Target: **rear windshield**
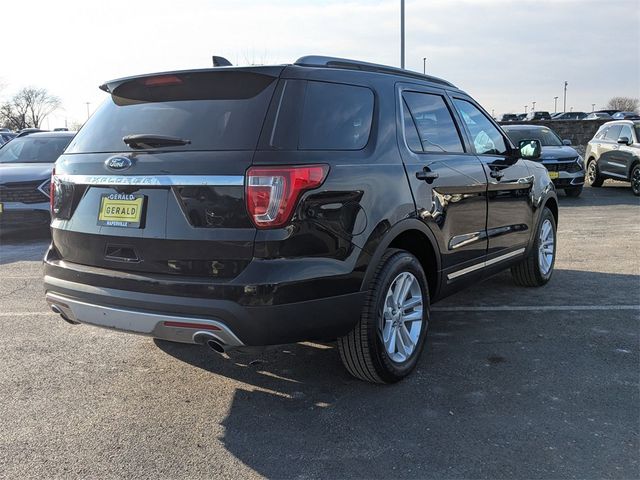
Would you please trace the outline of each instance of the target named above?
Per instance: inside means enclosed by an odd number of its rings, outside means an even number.
[[[71,140],[71,136],[65,136],[56,137],[47,137],[27,136],[15,138],[3,146],[0,150],[0,163],[54,163],[64,150]]]
[[[509,137],[514,145],[518,145],[521,140],[539,140],[542,146],[563,146],[561,139],[552,130],[545,128],[533,129],[535,128],[520,129],[504,128]]]
[[[145,134],[175,137],[189,141],[186,145],[157,147],[164,150],[249,150],[255,148],[275,84],[276,77],[251,72],[233,71],[195,72],[144,77],[130,80],[112,88],[111,95],[90,118],[73,140],[66,153],[122,152],[133,149],[123,142],[124,136]]]

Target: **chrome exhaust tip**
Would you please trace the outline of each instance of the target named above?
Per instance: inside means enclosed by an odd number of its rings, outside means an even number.
[[[214,335],[208,332],[199,331],[193,335],[193,339],[194,343],[206,346],[212,350],[219,354],[223,354],[227,352],[233,348],[227,345]]]
[[[52,303],[51,305],[50,303],[50,309],[55,313],[59,315],[65,321],[70,324],[74,325],[78,325],[81,323],[69,318],[69,317],[61,306]]]

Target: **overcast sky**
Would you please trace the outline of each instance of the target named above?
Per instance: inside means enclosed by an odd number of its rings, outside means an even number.
[[[49,119],[50,128],[85,119],[88,101],[92,112],[105,97],[97,86],[108,79],[140,73],[211,66],[211,54],[225,56],[235,64],[262,63],[289,63],[306,54],[339,56],[399,66],[399,0],[268,0],[201,1],[135,0],[33,0],[2,2],[3,47],[0,80],[6,85],[0,95],[6,97],[24,85],[42,86],[61,98],[65,109]],[[601,108],[611,96],[640,96],[640,0],[406,0],[406,68],[422,72],[422,57],[427,57],[427,72],[449,80],[475,97],[490,112],[519,112],[536,100],[536,110],[554,110],[553,96],[558,96],[558,111],[562,109],[563,81],[569,81],[567,110],[591,111],[591,103]]]

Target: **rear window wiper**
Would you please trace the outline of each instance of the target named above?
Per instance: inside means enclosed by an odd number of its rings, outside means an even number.
[[[132,148],[137,149],[153,148],[167,146],[183,146],[191,143],[191,141],[177,137],[151,134],[137,134],[135,135],[128,135],[122,138],[123,142]]]

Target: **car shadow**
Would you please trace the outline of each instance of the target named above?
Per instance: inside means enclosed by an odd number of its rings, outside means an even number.
[[[560,207],[573,206],[578,206],[582,207],[589,206],[596,206],[600,207],[616,205],[640,205],[640,197],[634,196],[628,182],[613,181],[607,180],[602,187],[596,188],[585,186],[582,193],[579,197],[568,197],[562,189],[558,189],[558,195],[560,203]]]
[[[16,230],[16,229],[9,230],[5,229],[0,230],[0,265],[8,264],[20,261],[25,261],[42,260],[50,241],[50,232],[49,227],[33,227]]]
[[[218,356],[205,348],[155,340],[158,347],[169,355],[210,373],[213,383],[218,375],[237,382],[226,418],[221,423],[226,429],[221,441],[232,455],[267,478],[384,478],[455,477],[496,478],[508,472],[511,477],[550,477],[563,474],[581,476],[606,474],[605,460],[594,459],[581,463],[571,455],[580,455],[579,449],[592,435],[569,426],[577,423],[593,429],[584,418],[594,405],[607,400],[597,396],[612,379],[609,368],[597,370],[607,355],[600,353],[593,358],[593,346],[583,336],[596,335],[603,315],[619,314],[622,320],[606,328],[621,329],[637,343],[637,312],[558,312],[543,315],[539,312],[454,312],[436,309],[434,305],[426,348],[414,374],[396,385],[372,385],[354,379],[344,371],[334,344],[301,343]],[[507,305],[566,305],[569,294],[558,295],[559,285],[582,293],[570,303],[579,303],[591,293],[599,293],[600,304],[633,303],[629,296],[638,291],[639,276],[565,270],[557,270],[548,286],[535,290],[515,287],[506,274],[495,276],[472,290],[449,298],[444,306]],[[630,382],[627,391],[618,393],[629,396],[629,406],[639,398],[633,357],[614,377]],[[555,444],[548,431],[559,438],[577,438],[577,450],[564,448],[562,456],[545,450],[547,444]],[[567,357],[579,364],[568,377],[566,370]],[[619,453],[623,470],[629,469],[627,453]],[[619,413],[605,410],[597,413],[604,418]],[[566,403],[558,407],[552,399],[562,397]],[[592,396],[580,396],[580,391],[596,391]]]

